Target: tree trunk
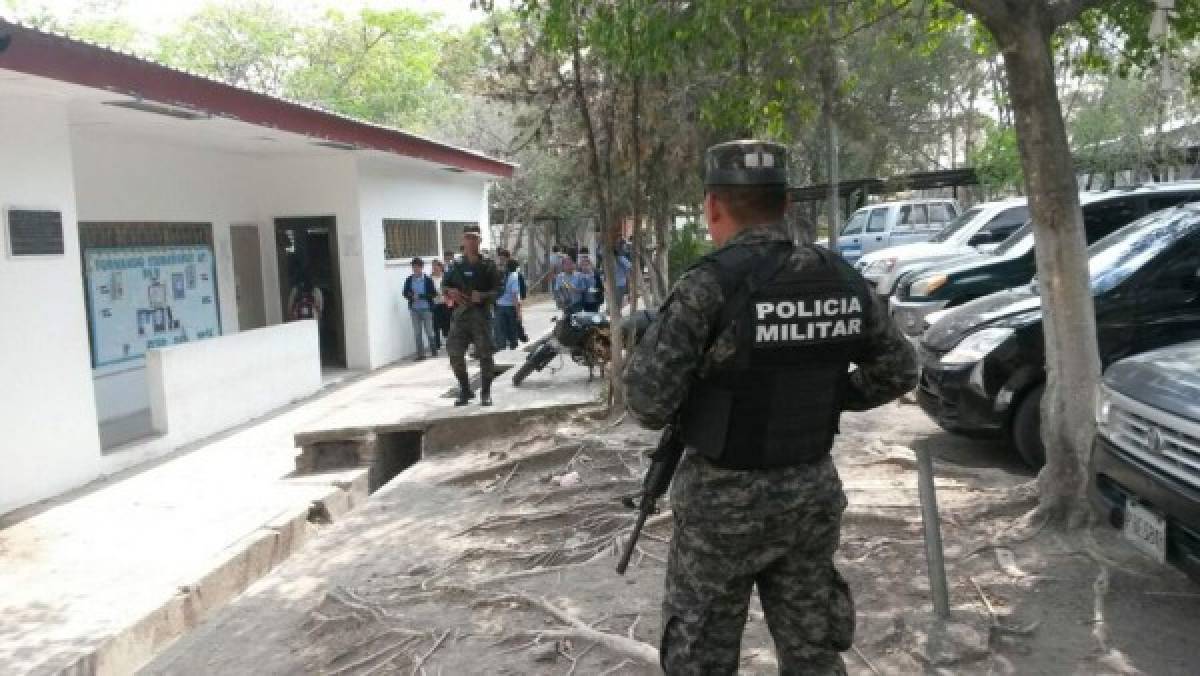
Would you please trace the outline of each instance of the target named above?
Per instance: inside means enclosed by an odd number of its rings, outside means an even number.
[[[602,229],[601,237],[604,247],[602,260],[605,273],[604,287],[609,306],[612,331],[611,363],[609,377],[610,415],[617,416],[624,412],[624,396],[621,378],[623,371],[623,354],[621,342],[621,332],[615,329],[620,326],[621,313],[615,297],[614,230],[610,221],[610,193],[605,186],[611,187],[611,148],[613,141],[610,133],[607,138],[608,149],[606,153],[607,171],[602,168],[596,134],[586,88],[583,81],[581,48],[576,34],[573,44],[572,56],[574,93],[587,140],[592,189],[599,224]]]
[[[633,229],[632,238],[633,268],[628,279],[630,295],[630,314],[637,312],[641,280],[642,259],[641,255],[642,229],[641,139],[640,134],[641,96],[641,76],[634,74],[632,84],[631,111],[631,122],[633,165],[633,190],[632,197]]]
[[[1073,525],[1090,513],[1086,499],[1089,458],[1094,429],[1093,400],[1100,373],[1094,305],[1089,285],[1085,234],[1072,159],[1057,92],[1050,41],[1054,30],[1042,2],[1033,2],[1031,11],[1016,14],[1002,25],[988,25],[1002,49],[1022,165],[1026,177],[1031,215],[1037,242],[1036,259],[1044,319],[1047,382],[1042,404],[1042,434],[1046,452],[1046,464],[1038,478],[1042,508],[1053,516],[1063,518]]]

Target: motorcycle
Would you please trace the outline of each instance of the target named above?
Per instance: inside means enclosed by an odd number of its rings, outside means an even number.
[[[593,378],[595,369],[599,368],[602,373],[611,358],[611,337],[609,320],[605,314],[593,312],[578,312],[555,320],[555,327],[551,334],[537,341],[522,365],[513,376],[513,386],[519,386],[533,371],[541,371],[556,357],[564,353],[569,354],[573,361],[587,367],[589,371],[589,383]]]

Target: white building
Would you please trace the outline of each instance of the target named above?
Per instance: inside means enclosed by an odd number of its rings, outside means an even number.
[[[464,149],[238,88],[71,39],[0,21],[0,329],[0,514],[66,490],[144,458],[122,457],[121,443],[152,426],[171,446],[211,433],[215,424],[236,424],[320,386],[320,362],[328,368],[374,369],[413,353],[411,329],[400,290],[412,255],[431,257],[458,246],[460,228],[469,222],[487,228],[488,181],[512,175],[513,165]],[[327,297],[322,321],[284,324],[288,293],[305,276]]]

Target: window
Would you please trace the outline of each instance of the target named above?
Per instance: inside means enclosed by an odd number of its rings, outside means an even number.
[[[843,235],[852,235],[861,234],[867,219],[867,211],[859,211],[854,214],[844,227],[841,233]]]
[[[953,219],[954,215],[948,203],[933,203],[929,205],[929,222],[939,226]]]
[[[212,226],[208,223],[119,222],[79,222],[80,250],[100,248],[156,247],[163,246],[188,246],[192,245],[212,247]]]
[[[989,242],[1002,242],[1025,223],[1028,217],[1028,207],[1022,206],[1003,211],[990,221],[980,232],[989,234]]]
[[[885,208],[872,210],[867,227],[867,231],[872,233],[885,232],[887,228],[887,216],[889,209]]]
[[[461,244],[463,231],[466,226],[478,226],[478,222],[474,221],[442,221],[441,226],[442,244],[445,250],[458,251]]]
[[[1029,211],[1027,206],[1019,206],[1008,209],[1002,212],[990,223],[990,227],[995,228],[1003,226],[1011,228],[1010,232],[1024,224],[1029,219]]]
[[[1084,207],[1083,213],[1087,243],[1090,244],[1104,237],[1136,219],[1139,212],[1137,198],[1131,198],[1105,201]]]
[[[906,206],[901,209],[899,223],[907,229],[922,229],[927,227],[928,221],[928,215],[925,205],[918,204]]]
[[[1150,197],[1147,199],[1147,211],[1152,212],[1172,207],[1200,199],[1200,195],[1193,193],[1176,193],[1174,194]]]
[[[436,221],[430,220],[384,219],[383,224],[385,239],[385,259],[394,260],[424,255],[434,255],[438,254],[437,229]]]

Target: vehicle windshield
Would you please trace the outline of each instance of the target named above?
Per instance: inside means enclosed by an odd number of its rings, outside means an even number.
[[[1027,223],[1015,231],[996,248],[992,253],[998,256],[1003,256],[1011,253],[1022,254],[1033,249],[1033,244],[1032,223]]]
[[[1089,274],[1093,293],[1098,294],[1111,290],[1126,280],[1147,263],[1185,237],[1195,231],[1196,218],[1194,211],[1183,209],[1172,209],[1147,216],[1111,234],[1092,245],[1089,250]]]
[[[947,223],[942,230],[929,239],[930,242],[944,242],[948,240],[956,233],[961,230],[975,218],[982,210],[979,206],[966,211],[961,215]]]

